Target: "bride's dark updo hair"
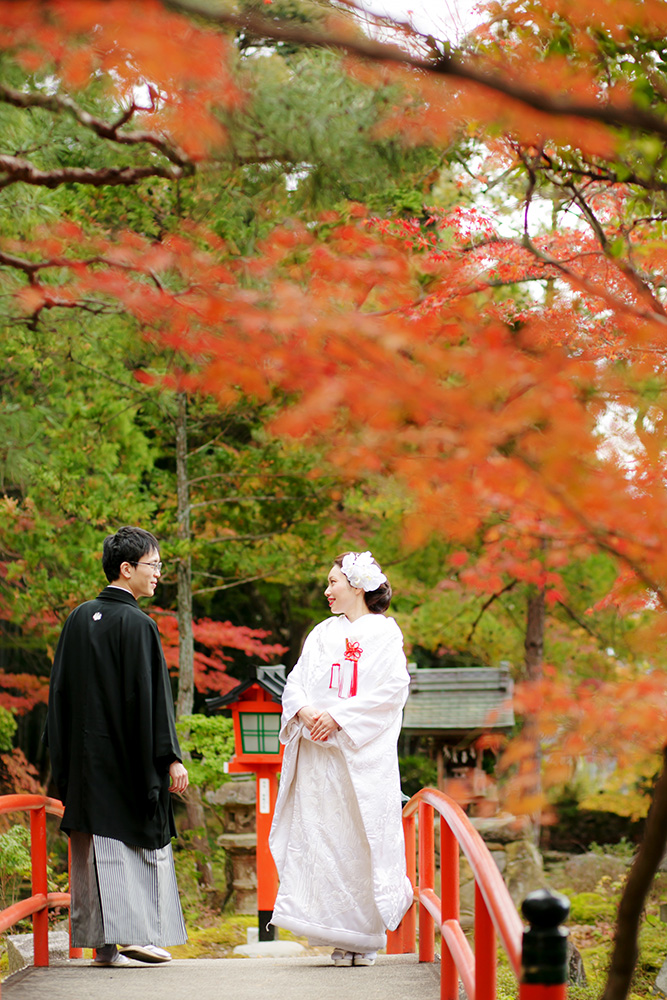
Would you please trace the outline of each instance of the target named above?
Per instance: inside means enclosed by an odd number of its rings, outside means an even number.
[[[386,582],[382,583],[376,590],[372,591],[364,592],[364,599],[369,612],[376,614],[384,613],[389,607],[392,595],[392,588],[387,578]],[[357,555],[360,553],[352,552],[344,552],[336,557],[333,562],[337,566],[342,569],[343,560],[347,554]],[[373,557],[373,562],[381,569],[378,562]]]

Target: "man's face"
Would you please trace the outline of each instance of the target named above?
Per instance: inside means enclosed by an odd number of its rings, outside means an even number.
[[[128,564],[130,572],[127,578],[127,586],[135,598],[146,597],[152,597],[161,576],[159,553],[158,549],[152,549],[148,554],[144,555],[136,565]]]

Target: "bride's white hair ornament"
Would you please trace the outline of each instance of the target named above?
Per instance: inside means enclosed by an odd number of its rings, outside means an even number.
[[[342,560],[341,569],[352,587],[362,589],[366,592],[376,591],[388,579],[375,561],[370,551],[359,553],[347,553]]]

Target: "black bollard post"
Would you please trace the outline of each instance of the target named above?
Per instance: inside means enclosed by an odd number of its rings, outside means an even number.
[[[273,941],[278,939],[277,928],[270,923],[273,916],[273,910],[258,910],[258,940],[261,942]]]
[[[520,1000],[565,1000],[567,989],[568,970],[567,947],[568,930],[560,925],[569,916],[570,902],[564,895],[544,889],[531,892],[523,902],[521,910],[529,925],[524,931],[522,949],[522,970],[519,994]]]

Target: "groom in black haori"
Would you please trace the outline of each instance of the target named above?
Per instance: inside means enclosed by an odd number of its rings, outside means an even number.
[[[126,966],[133,959],[149,963],[169,962],[171,956],[164,946],[185,943],[186,935],[175,876],[170,838],[176,834],[169,792],[184,792],[189,782],[176,735],[170,682],[156,623],[139,608],[137,598],[153,596],[161,571],[158,542],[150,532],[126,525],[104,540],[102,563],[109,584],[98,597],[77,607],[66,620],[57,649],[51,676],[46,737],[51,756],[53,779],[65,806],[61,828],[69,834],[72,854],[71,905],[72,946],[96,948],[96,965]]]

